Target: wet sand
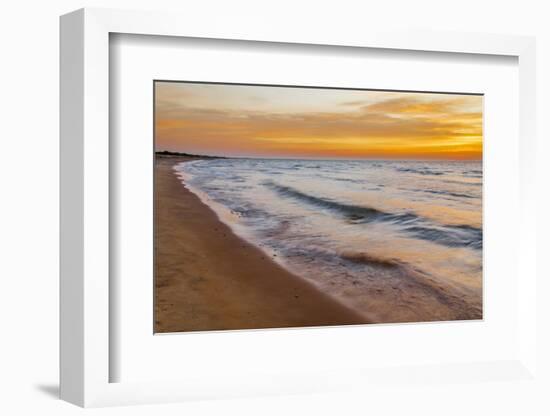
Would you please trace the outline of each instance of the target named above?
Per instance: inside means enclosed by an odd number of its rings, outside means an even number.
[[[155,175],[155,260],[155,332],[176,332],[189,331],[297,327],[370,323],[363,316],[339,303],[299,277],[291,273],[273,261],[261,250],[238,237],[223,223],[219,220],[214,212],[183,186],[173,170],[174,164],[194,158],[157,156]]]

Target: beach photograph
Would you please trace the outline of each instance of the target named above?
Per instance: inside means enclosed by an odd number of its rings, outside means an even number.
[[[468,94],[172,81],[154,81],[154,333],[158,333],[476,320],[483,320],[483,163],[483,94]]]

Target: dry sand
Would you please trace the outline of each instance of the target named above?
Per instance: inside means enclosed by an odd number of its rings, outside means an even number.
[[[301,278],[289,272],[266,256],[264,252],[238,237],[223,223],[219,220],[214,212],[183,186],[173,170],[175,164],[192,158],[157,156],[155,176],[155,205],[156,210],[155,227],[156,249],[155,280],[155,332],[179,332],[184,331],[295,327],[368,323],[364,317],[334,300]]]

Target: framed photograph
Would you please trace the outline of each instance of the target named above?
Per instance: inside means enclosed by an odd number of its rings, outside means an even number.
[[[535,122],[534,40],[526,37],[467,34],[363,31],[350,35],[311,30],[307,35],[269,25],[236,34],[229,23],[206,28],[188,16],[107,10],[83,9],[61,17],[61,398],[84,407],[337,390],[393,383],[512,381],[536,381],[535,224],[532,218]]]
[[[159,81],[154,81],[155,141],[155,333],[195,331],[482,319],[482,140],[483,96],[479,94],[424,93],[312,87]]]

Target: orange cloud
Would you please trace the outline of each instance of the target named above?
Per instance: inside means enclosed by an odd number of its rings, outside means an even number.
[[[448,95],[427,100],[423,94],[396,93],[390,98],[366,104],[366,100],[353,100],[335,103],[333,107],[327,106],[330,111],[271,112],[256,110],[253,105],[227,109],[217,108],[214,99],[211,107],[205,106],[203,99],[201,108],[193,106],[188,92],[180,97],[168,85],[156,91],[156,112],[155,129],[156,149],[235,156],[284,157],[294,157],[401,158],[458,159],[480,159],[482,154],[482,117],[480,96],[458,96]],[[291,95],[295,89],[288,89]],[[371,99],[376,92],[370,92]]]

